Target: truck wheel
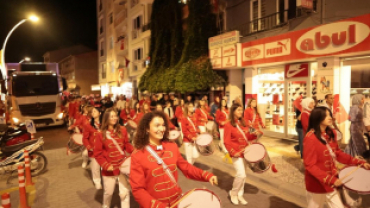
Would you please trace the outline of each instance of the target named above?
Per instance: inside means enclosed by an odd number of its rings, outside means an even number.
[[[32,152],[30,155],[30,159],[31,161],[36,159],[37,161],[37,166],[34,168],[31,167],[31,174],[33,177],[38,175],[42,173],[46,170],[47,164],[48,163],[47,160],[46,156],[43,153],[39,152]]]

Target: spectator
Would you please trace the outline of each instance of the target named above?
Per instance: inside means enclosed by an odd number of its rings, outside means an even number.
[[[214,102],[211,106],[211,110],[210,112],[213,117],[216,117],[216,112],[220,104],[220,98],[217,96],[216,95]]]
[[[169,99],[171,103],[172,106],[174,106],[174,102],[176,98],[175,97],[175,93],[174,92],[170,92],[169,94],[170,98]]]
[[[186,103],[190,103],[194,104],[193,100],[191,95],[187,95],[186,99]]]
[[[175,116],[174,112],[173,111],[173,107],[172,109],[171,102],[169,101],[166,102],[166,107],[164,109],[164,113],[168,115],[166,116],[168,116],[170,120],[174,118]]]
[[[126,104],[126,100],[124,96],[124,95],[121,94],[120,96],[117,96],[119,100],[118,101],[117,100],[116,107],[118,111],[119,112],[124,109],[125,109]]]
[[[158,100],[157,99],[157,95],[153,94],[155,95],[152,95],[152,97],[150,105],[150,110],[152,111],[156,109],[157,104]]]

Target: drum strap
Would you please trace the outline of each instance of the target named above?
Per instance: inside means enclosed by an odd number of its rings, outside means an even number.
[[[189,117],[187,117],[189,121],[192,125],[195,131],[196,131],[195,125],[194,124]]]
[[[148,145],[144,148],[157,160],[157,164],[162,165],[163,169],[172,182],[177,186],[178,186],[178,185],[175,178],[172,173],[170,169],[168,167],[164,162],[152,148]]]
[[[206,118],[207,119],[208,118],[206,113],[200,108],[200,110],[202,113]]]
[[[226,112],[222,110],[221,111],[225,114],[226,118],[226,120],[228,116]]]
[[[121,154],[125,156],[125,154],[121,148],[118,144],[115,139],[114,139],[110,136],[110,132],[106,132],[106,137],[112,141],[113,142],[117,149],[120,153]]]
[[[236,126],[246,141],[248,145],[250,144],[248,140],[245,135],[245,134],[239,126],[237,123]]]
[[[321,137],[322,140],[325,141],[327,149],[328,149],[328,151],[332,158],[334,162],[336,168],[338,169],[338,164],[339,164],[337,160],[336,156],[334,152],[328,143],[325,138]]]

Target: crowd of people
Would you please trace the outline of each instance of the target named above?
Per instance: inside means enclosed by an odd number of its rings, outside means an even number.
[[[103,207],[109,207],[115,186],[118,182],[121,207],[125,208],[130,207],[130,190],[136,200],[142,208],[156,207],[163,208],[175,207],[176,203],[182,200],[182,191],[178,183],[178,169],[182,172],[187,178],[217,184],[217,176],[193,166],[196,159],[202,154],[196,143],[197,139],[211,130],[215,130],[218,134],[212,134],[212,138],[220,139],[219,148],[225,154],[224,161],[232,163],[236,173],[229,193],[231,202],[236,205],[244,205],[248,203],[244,196],[244,185],[246,181],[246,162],[244,158],[244,150],[252,144],[258,143],[258,139],[263,135],[264,124],[259,113],[256,99],[250,99],[245,109],[240,98],[235,99],[229,109],[226,97],[216,97],[213,103],[209,104],[207,94],[194,100],[192,96],[188,96],[184,99],[175,97],[174,92],[162,96],[145,94],[140,101],[134,95],[130,100],[121,95],[114,102],[108,97],[101,99],[99,95],[93,96],[71,97],[67,107],[71,124],[68,129],[82,132],[85,149],[82,154],[83,162],[81,167],[86,168],[89,160],[93,179],[96,189],[104,189]],[[322,207],[326,200],[330,207],[344,207],[335,188],[343,185],[337,174],[336,161],[351,165],[359,165],[370,170],[370,166],[366,161],[355,156],[360,155],[357,138],[360,130],[356,125],[361,125],[363,117],[359,115],[362,111],[363,97],[354,96],[350,113],[351,127],[351,141],[348,154],[342,152],[338,145],[338,137],[341,133],[335,122],[331,106],[332,95],[326,95],[326,106],[319,106],[310,98],[298,98],[294,103],[297,110],[297,130],[299,137],[299,146],[306,170],[305,178],[309,208]],[[175,140],[183,140],[180,144],[184,145],[186,160],[181,156],[178,145],[169,134],[171,130],[178,131],[180,136]],[[331,161],[329,165],[326,161]]]

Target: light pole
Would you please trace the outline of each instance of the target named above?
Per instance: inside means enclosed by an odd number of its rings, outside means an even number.
[[[28,57],[26,57],[23,59],[18,63],[23,63],[24,61],[29,62],[31,59]]]
[[[7,35],[2,47],[1,62],[2,63],[1,70],[2,75],[3,73],[3,77],[5,80],[6,76],[5,61],[5,51],[7,42],[9,38],[14,31],[16,29],[22,24],[29,20],[33,22],[36,22],[40,19],[36,16],[31,16],[27,19],[24,19],[22,20],[17,24],[13,27]]]

